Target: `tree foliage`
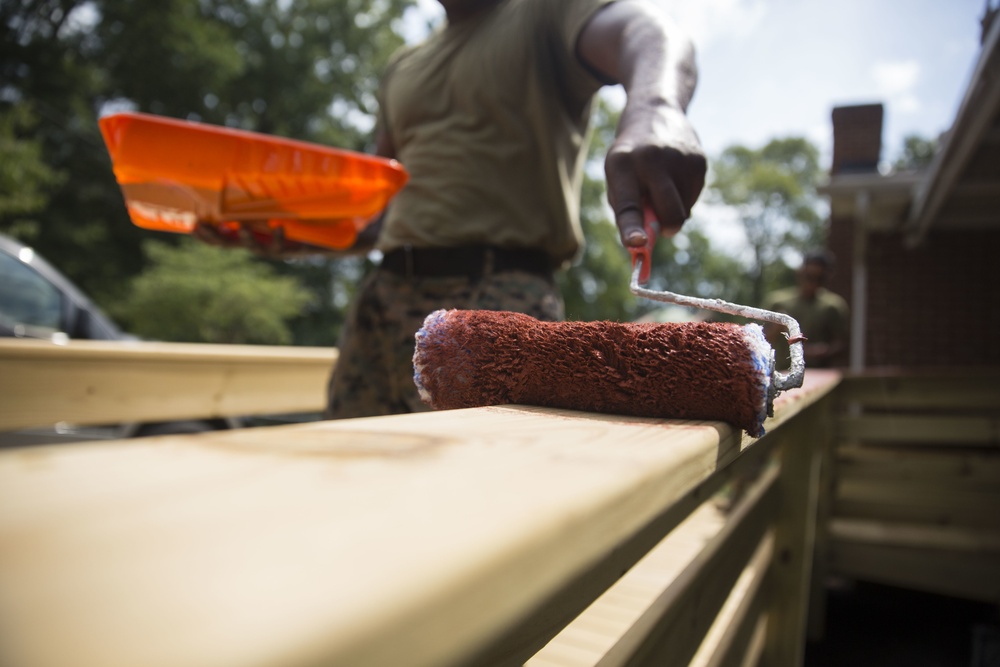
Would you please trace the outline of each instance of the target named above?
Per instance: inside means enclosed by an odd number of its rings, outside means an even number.
[[[390,53],[403,43],[393,26],[413,0],[123,0],[13,0],[0,6],[0,230],[30,243],[110,312],[127,291],[130,279],[141,273],[150,261],[142,241],[154,237],[175,245],[181,238],[137,229],[130,223],[96,122],[101,114],[116,110],[135,110],[246,129],[357,150],[366,148],[374,118],[376,84]],[[315,293],[331,292],[330,283],[356,279],[358,261],[326,260],[324,267],[304,262],[272,263],[273,269],[306,279]],[[316,333],[321,325],[329,328],[325,339],[311,342],[332,344],[341,315],[334,305],[318,299],[296,324]]]
[[[775,274],[785,268],[781,258],[787,250],[801,252],[822,243],[823,219],[820,213],[816,187],[821,174],[816,147],[804,138],[791,137],[775,139],[758,149],[738,145],[729,147],[711,164],[711,174],[708,189],[710,198],[732,208],[741,222],[752,258],[749,276],[752,288],[749,295],[750,303],[761,304],[767,291],[774,283]]]
[[[4,156],[0,164],[0,216],[26,216],[44,208],[46,201],[46,189],[60,182],[60,174],[46,164],[42,156],[42,146],[31,135],[35,122],[28,104],[18,104],[0,112],[0,155]]]
[[[221,249],[187,238],[175,246],[151,239],[143,242],[145,253],[150,259],[150,265],[131,282],[125,298],[115,304],[113,314],[132,332],[144,338],[174,341],[237,344],[287,344],[293,341],[287,321],[296,316],[311,298],[310,292],[293,277],[278,275],[272,267],[255,259],[249,251],[238,249]]]
[[[905,137],[901,153],[893,163],[893,169],[897,171],[911,171],[923,169],[930,165],[938,148],[938,141],[934,139],[928,139],[918,135],[912,134]]]

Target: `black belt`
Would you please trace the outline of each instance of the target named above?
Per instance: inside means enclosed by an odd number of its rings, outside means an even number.
[[[380,268],[405,277],[446,277],[465,276],[475,281],[490,273],[513,271],[524,271],[548,277],[552,277],[552,267],[548,254],[541,250],[505,248],[477,245],[473,246],[417,248],[407,246],[384,253]]]

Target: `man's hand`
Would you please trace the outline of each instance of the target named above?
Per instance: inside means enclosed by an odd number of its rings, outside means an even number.
[[[647,241],[644,226],[645,210],[649,209],[657,220],[663,235],[671,236],[677,233],[688,218],[705,182],[706,160],[695,132],[682,111],[665,105],[655,106],[638,103],[626,105],[622,114],[617,137],[608,151],[605,163],[608,197],[619,228],[623,245],[630,247],[644,246]]]

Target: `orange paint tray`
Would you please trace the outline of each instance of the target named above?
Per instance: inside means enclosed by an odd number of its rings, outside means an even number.
[[[132,222],[141,228],[190,234],[198,223],[210,223],[222,229],[244,226],[271,233],[280,228],[285,239],[323,248],[343,249],[352,245],[358,233],[407,182],[408,174],[398,162],[361,153],[233,129],[139,113],[118,113],[101,118],[99,124]]]

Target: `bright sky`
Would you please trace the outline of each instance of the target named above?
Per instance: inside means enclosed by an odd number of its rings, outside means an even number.
[[[980,20],[987,0],[653,0],[689,29],[697,46],[701,82],[688,112],[710,156],[735,143],[757,147],[778,136],[807,136],[823,150],[824,164],[829,164],[831,137],[830,112],[835,105],[881,102],[886,105],[883,160],[892,160],[900,150],[903,136],[914,133],[933,138],[948,128],[958,108],[979,51]],[[427,19],[439,20],[442,13],[436,0],[419,0],[420,8],[411,12],[408,33],[417,40]]]

